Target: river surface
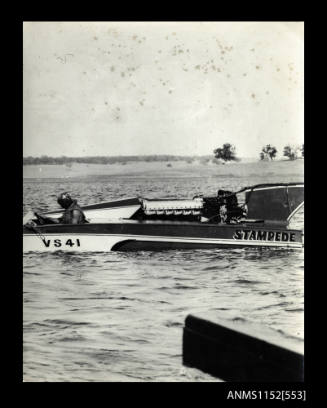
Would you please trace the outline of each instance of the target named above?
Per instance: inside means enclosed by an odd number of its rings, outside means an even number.
[[[24,381],[177,381],[220,381],[208,375],[182,365],[182,333],[185,317],[189,314],[216,314],[217,319],[242,319],[275,329],[284,335],[304,338],[304,250],[249,249],[174,250],[158,252],[106,253],[82,253],[24,254],[23,263],[23,365]],[[218,188],[233,190],[249,185],[267,182],[281,182],[304,181],[302,172],[284,175],[277,172],[267,174],[240,174],[234,177],[230,173],[219,177],[195,175],[191,177],[96,176],[70,179],[24,179],[24,214],[33,207],[43,211],[56,208],[56,197],[60,192],[69,191],[83,205],[105,200],[133,197],[137,195],[150,198],[159,197],[181,197],[190,198],[199,193],[214,195]],[[291,226],[303,229],[303,211],[295,216]]]

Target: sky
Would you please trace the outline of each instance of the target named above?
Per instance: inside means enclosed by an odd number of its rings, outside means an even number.
[[[258,157],[263,145],[270,144],[275,145],[281,157],[284,145],[301,145],[304,140],[304,22],[23,22],[23,156],[100,156],[173,154],[172,155],[211,155],[214,149],[226,143],[234,143],[238,157]]]

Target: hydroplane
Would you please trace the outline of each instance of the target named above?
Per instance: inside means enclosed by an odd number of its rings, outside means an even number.
[[[60,218],[64,210],[55,209],[47,212],[41,217],[35,212],[30,211],[23,217],[23,252],[52,252],[57,251],[80,252],[96,252],[180,249],[240,248],[241,247],[302,248],[304,244],[304,234],[302,230],[290,228],[290,221],[304,204],[304,183],[270,183],[245,187],[235,192],[219,189],[216,196],[207,196],[199,195],[192,198],[160,198],[156,199],[137,197],[90,204],[81,207],[86,217],[86,222],[82,224],[63,224],[50,222],[54,218]]]

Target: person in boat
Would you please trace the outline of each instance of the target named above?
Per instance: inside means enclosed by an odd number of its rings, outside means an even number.
[[[43,216],[42,214],[34,212],[40,224],[50,224],[54,223],[59,224],[80,224],[87,223],[85,215],[75,199],[72,198],[69,193],[65,192],[66,193],[61,193],[58,197],[57,201],[60,206],[65,209],[63,215],[59,218],[54,218]]]

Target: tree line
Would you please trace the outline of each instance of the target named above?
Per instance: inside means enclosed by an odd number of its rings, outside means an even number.
[[[283,156],[288,158],[290,160],[294,160],[300,158],[298,157],[303,157],[304,159],[304,144],[301,145],[303,146],[296,146],[288,144],[283,149]],[[276,147],[273,146],[269,144],[262,148],[262,150],[260,153],[260,160],[272,160],[276,157],[277,151]]]
[[[23,158],[23,165],[29,165],[52,164],[67,165],[69,166],[73,163],[98,164],[125,164],[128,162],[163,162],[186,161],[187,163],[191,163],[198,159],[203,164],[213,161],[215,163],[234,161],[238,161],[240,160],[237,156],[235,146],[229,143],[225,143],[222,147],[218,147],[213,151],[214,155],[214,160],[211,155],[201,156],[187,156],[165,155],[117,156],[96,156],[74,157],[60,156],[62,157],[50,157],[46,155],[39,157],[28,156]],[[294,160],[300,157],[304,157],[304,144],[301,146],[286,145],[283,150],[283,156],[287,157],[290,160]],[[275,146],[268,144],[263,147],[259,155],[260,160],[274,160],[278,152]]]
[[[231,161],[237,161],[239,160],[236,155],[236,150],[235,146],[229,143],[225,143],[222,147],[215,149],[213,153],[214,153],[216,159],[224,160],[224,162]],[[288,158],[290,160],[294,160],[300,157],[304,157],[304,143],[302,146],[298,146],[286,145],[283,150],[283,156]],[[276,156],[278,151],[274,145],[268,144],[263,147],[259,155],[260,160],[273,160]]]

